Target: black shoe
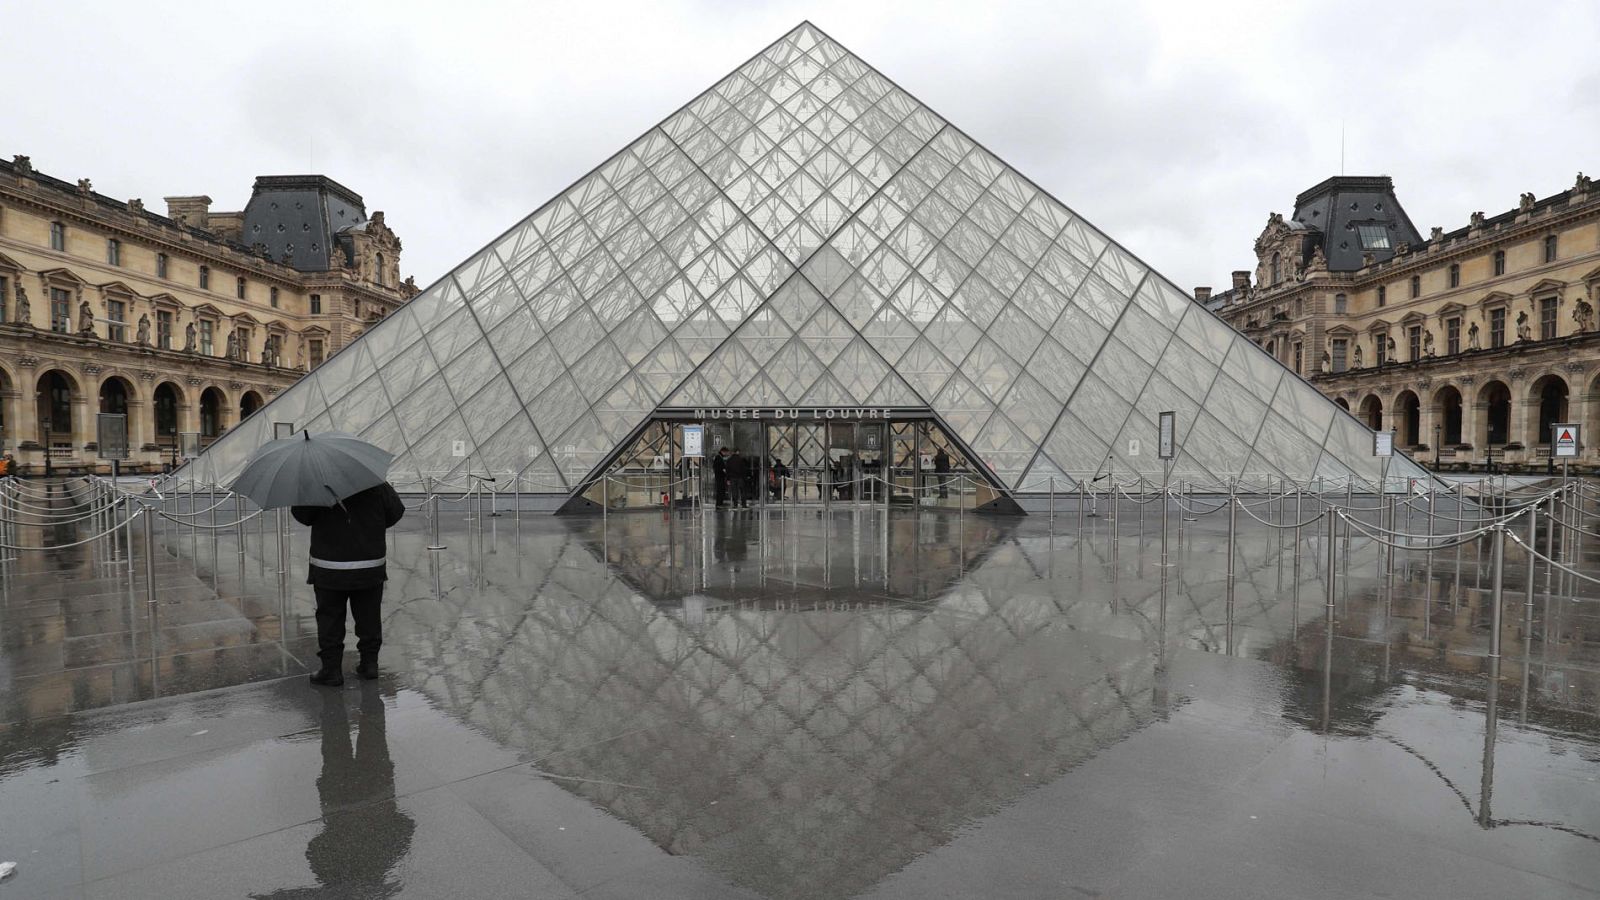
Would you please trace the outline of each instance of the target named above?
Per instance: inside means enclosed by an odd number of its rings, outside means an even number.
[[[345,682],[342,670],[325,667],[309,676],[310,683],[314,685],[334,687],[342,686]]]
[[[373,680],[378,678],[380,674],[379,668],[376,658],[372,659],[363,659],[358,665],[355,670],[357,676],[365,680]]]

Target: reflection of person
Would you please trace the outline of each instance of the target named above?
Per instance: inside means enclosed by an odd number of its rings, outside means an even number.
[[[322,768],[316,783],[323,818],[322,831],[308,841],[305,856],[319,884],[313,887],[283,889],[251,896],[260,900],[339,896],[385,899],[399,894],[403,884],[388,877],[409,851],[416,823],[399,808],[395,798],[394,769],[386,739],[384,703],[376,684],[362,685],[358,734],[352,747],[350,722],[342,691],[322,694],[321,727]]]
[[[746,477],[745,502],[747,506],[752,500],[759,500],[760,494],[761,458],[753,454],[745,457]]]
[[[747,492],[749,468],[746,458],[735,451],[724,460],[724,476],[727,487],[730,505],[735,508],[748,506]]]
[[[942,500],[948,497],[948,486],[951,469],[949,456],[944,448],[940,446],[933,457],[934,469],[939,487],[939,496]]]
[[[361,678],[378,678],[378,655],[381,644],[381,601],[386,572],[385,530],[401,520],[405,508],[393,487],[387,482],[345,498],[331,507],[293,506],[294,519],[311,527],[310,568],[307,580],[315,590],[320,670],[309,678],[313,684],[332,686],[343,685],[342,661],[344,650],[346,603],[354,620],[360,661],[356,671]]]

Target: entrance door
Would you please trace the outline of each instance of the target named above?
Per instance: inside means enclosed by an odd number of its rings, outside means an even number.
[[[743,493],[747,504],[754,505],[761,502],[764,493],[759,487],[765,483],[766,429],[761,421],[723,421],[706,421],[705,458],[702,468],[702,495],[718,505],[728,502],[732,493],[730,485],[724,485],[719,492],[716,474],[718,468],[726,469],[726,462],[718,463],[722,448],[729,448],[730,456],[737,455],[744,458],[746,471]]]

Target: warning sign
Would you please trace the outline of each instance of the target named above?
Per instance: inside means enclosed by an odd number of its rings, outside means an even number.
[[[1556,458],[1574,458],[1578,457],[1580,428],[1577,424],[1557,424],[1553,426],[1552,455]]]

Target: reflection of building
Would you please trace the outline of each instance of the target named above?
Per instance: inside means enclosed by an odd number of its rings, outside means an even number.
[[[680,423],[705,423],[710,450],[723,440],[754,460],[758,486],[781,468],[813,502],[862,500],[1015,510],[1010,494],[1068,490],[1093,474],[1161,478],[1166,468],[1154,448],[1159,413],[1174,411],[1182,437],[1172,476],[1205,482],[1378,475],[1367,429],[1094,228],[811,25],[802,24],[507,232],[210,451],[203,470],[225,480],[271,432],[271,421],[307,421],[359,434],[394,451],[397,480],[522,475],[537,491],[568,497],[567,510],[620,501],[601,476],[619,470],[631,480],[621,502],[660,504],[667,485],[705,471],[681,467]]]
[[[1447,233],[1435,227],[1426,240],[1413,227],[1387,178],[1333,177],[1297,197],[1292,218],[1273,214],[1256,243],[1257,269],[1235,272],[1233,288],[1214,296],[1204,287],[1196,293],[1235,326],[1375,429],[1395,429],[1401,446],[1447,465],[1481,464],[1490,458],[1512,464],[1543,463],[1549,456],[1551,423],[1588,422],[1591,447],[1597,421],[1597,306],[1600,302],[1600,191],[1581,173],[1571,189],[1541,200],[1524,193],[1517,208],[1490,217],[1474,212],[1467,227]]]
[[[73,185],[37,172],[25,156],[0,164],[0,440],[27,470],[42,471],[47,451],[57,467],[76,468],[96,464],[96,412],[126,412],[133,463],[154,467],[173,456],[178,433],[198,432],[207,444],[402,303],[416,290],[399,276],[400,242],[377,211],[368,218],[361,197],[323,176],[259,177],[243,212],[212,212],[209,196],[167,197],[168,216],[148,212],[139,199],[120,202],[94,192],[86,178]]]

